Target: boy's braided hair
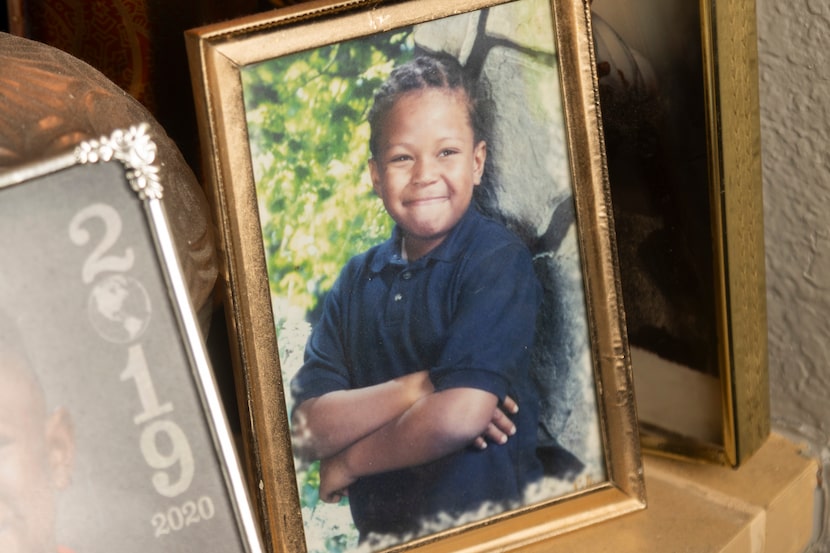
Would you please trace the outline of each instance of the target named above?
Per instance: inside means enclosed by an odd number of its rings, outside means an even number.
[[[385,83],[379,87],[374,96],[374,102],[368,114],[370,129],[370,151],[373,157],[377,156],[379,147],[378,141],[383,121],[399,97],[408,92],[432,88],[463,92],[466,96],[470,122],[473,129],[475,142],[486,139],[484,115],[478,106],[479,101],[475,83],[456,59],[448,55],[422,55],[394,69]]]

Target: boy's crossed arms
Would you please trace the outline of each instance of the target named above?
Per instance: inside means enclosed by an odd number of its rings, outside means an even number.
[[[429,371],[423,370],[376,385],[356,389],[335,391],[305,401],[294,411],[292,432],[298,456],[307,460],[321,459],[320,478],[320,496],[323,501],[335,502],[348,492],[347,488],[360,477],[420,465],[440,458],[472,444],[481,449],[486,448],[488,440],[502,445],[517,429],[506,413],[514,414],[519,408],[510,396],[500,405],[496,396],[490,392],[468,387],[452,388],[436,392],[429,377]]]

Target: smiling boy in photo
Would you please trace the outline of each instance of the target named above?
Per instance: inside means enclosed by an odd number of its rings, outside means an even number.
[[[502,225],[479,214],[473,203],[474,190],[481,182],[488,151],[475,87],[454,58],[423,55],[396,69],[377,93],[369,118],[371,131],[369,167],[373,186],[396,225],[391,238],[349,261],[325,301],[323,314],[307,344],[304,364],[291,383],[295,404],[292,429],[297,455],[307,460],[322,460],[320,497],[332,502],[347,494],[354,521],[364,542],[372,534],[410,537],[449,526],[464,516],[485,517],[522,504],[529,486],[541,479],[541,467],[535,454],[538,400],[528,373],[541,292],[527,247]]]

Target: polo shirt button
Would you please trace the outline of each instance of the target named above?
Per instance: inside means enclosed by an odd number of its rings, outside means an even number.
[[[412,277],[412,273],[409,271],[405,271],[407,272],[402,273],[402,279],[405,280],[410,280]]]

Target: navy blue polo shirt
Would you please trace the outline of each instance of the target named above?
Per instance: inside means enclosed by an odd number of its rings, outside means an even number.
[[[541,292],[527,247],[508,230],[471,207],[443,242],[430,253],[409,264],[401,258],[401,232],[397,228],[389,240],[349,260],[325,301],[323,313],[307,344],[304,364],[290,385],[296,404],[332,391],[369,386],[427,368],[436,390],[467,387],[489,391],[502,400],[510,394],[521,406],[516,418],[517,433],[504,445],[492,444],[482,451],[471,446],[427,465],[361,478],[348,489],[353,519],[363,538],[370,533],[405,535],[418,532],[421,522],[440,516],[456,517],[491,502],[502,507],[517,506],[526,487],[541,476],[541,468],[535,456],[538,398],[529,376],[529,365]]]

